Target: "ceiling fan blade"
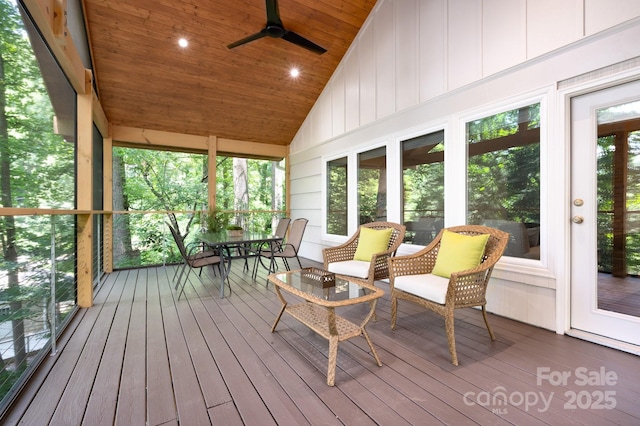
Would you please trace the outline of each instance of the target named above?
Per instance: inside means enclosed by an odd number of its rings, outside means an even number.
[[[283,26],[279,13],[278,3],[277,0],[266,0],[267,25],[276,25]]]
[[[259,32],[232,43],[228,45],[227,44],[228,49],[231,49],[246,43],[265,37],[267,34],[266,29],[264,29]]]
[[[326,52],[327,50],[294,32],[290,31],[286,31],[282,37],[284,39],[299,46],[309,50],[315,53],[322,54]]]
[[[278,0],[265,0],[266,6],[267,22],[265,27],[259,32],[232,43],[227,46],[230,49],[267,36],[274,38],[282,38],[292,43],[318,54],[322,54],[327,51],[320,46],[301,36],[294,32],[286,30],[283,25],[279,13],[278,4]]]

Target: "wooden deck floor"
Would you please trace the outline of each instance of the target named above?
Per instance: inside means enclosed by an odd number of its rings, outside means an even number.
[[[81,310],[64,335],[57,355],[49,357],[11,410],[0,423],[32,425],[206,425],[271,425],[338,424],[357,425],[423,425],[427,424],[556,425],[640,425],[640,358],[493,315],[489,317],[498,341],[490,342],[478,310],[469,309],[457,311],[456,332],[460,367],[451,366],[442,319],[407,302],[399,304],[398,330],[389,329],[390,303],[387,283],[378,283],[387,294],[378,305],[377,320],[366,327],[384,366],[377,367],[363,338],[352,339],[339,345],[335,387],[326,386],[328,343],[285,314],[274,334],[269,331],[280,306],[271,286],[265,287],[265,273],[254,283],[238,261],[231,274],[232,295],[220,300],[217,278],[200,281],[192,274],[185,296],[177,302],[170,282],[175,266],[114,272],[100,285],[94,308]],[[354,306],[343,311],[343,315],[354,319],[364,314],[368,306]]]
[[[640,278],[633,276],[628,276],[624,278],[618,278],[608,274],[598,273],[598,308],[627,315],[640,317]]]

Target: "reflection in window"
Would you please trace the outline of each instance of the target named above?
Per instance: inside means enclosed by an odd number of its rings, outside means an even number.
[[[344,157],[327,162],[327,176],[326,221],[327,233],[337,235],[347,235],[348,211],[347,157]]]
[[[403,202],[403,222],[407,227],[405,242],[424,245],[428,244],[435,236],[443,226],[444,218],[444,130],[410,139],[402,142]]]
[[[597,160],[598,242],[598,271],[610,273],[615,277],[624,278],[628,275],[640,276],[640,121],[640,100],[597,110],[598,126]]]
[[[358,155],[358,202],[359,224],[369,223],[375,221],[386,221],[387,215],[387,184],[386,147],[381,147],[376,149],[364,152]]]
[[[466,126],[466,135],[468,146],[468,224],[482,224],[502,229],[510,233],[510,241],[505,252],[505,256],[540,259],[540,104],[534,104],[470,122]]]

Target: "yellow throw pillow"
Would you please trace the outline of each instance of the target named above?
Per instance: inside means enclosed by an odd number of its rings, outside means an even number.
[[[371,261],[372,255],[381,252],[386,251],[392,234],[393,228],[389,228],[380,230],[365,227],[361,227],[358,244],[354,257],[354,260]]]
[[[440,246],[432,274],[448,278],[450,278],[451,273],[471,269],[477,267],[480,263],[484,254],[485,247],[490,234],[485,234],[474,236],[461,234],[445,230],[441,239]]]

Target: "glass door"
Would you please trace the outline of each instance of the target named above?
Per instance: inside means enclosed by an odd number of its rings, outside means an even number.
[[[571,239],[571,328],[593,335],[593,340],[612,339],[622,344],[635,346],[634,352],[640,351],[640,283],[640,82],[633,82],[573,98],[571,102],[572,137],[571,142],[571,192],[572,196]]]

